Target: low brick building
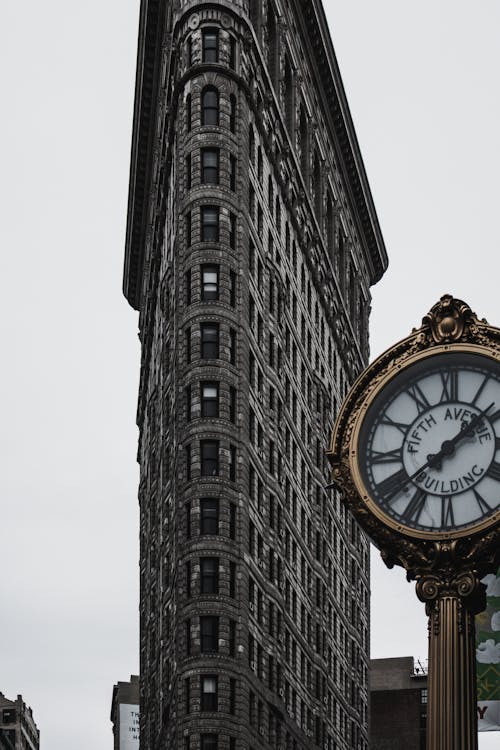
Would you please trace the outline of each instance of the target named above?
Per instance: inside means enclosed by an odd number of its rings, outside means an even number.
[[[427,669],[414,661],[413,656],[372,660],[370,692],[371,704],[371,750],[425,750],[426,742],[427,692]]]

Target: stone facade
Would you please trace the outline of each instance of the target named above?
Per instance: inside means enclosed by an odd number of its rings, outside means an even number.
[[[330,474],[324,457],[335,413],[350,383],[367,361],[370,287],[384,272],[387,259],[320,1],[284,2],[265,1],[171,2],[142,2],[124,281],[124,293],[138,312],[142,355],[138,411],[140,479],[140,691],[141,749],[223,750],[324,748],[350,750],[367,748],[369,614],[368,541],[332,492],[324,491]]]

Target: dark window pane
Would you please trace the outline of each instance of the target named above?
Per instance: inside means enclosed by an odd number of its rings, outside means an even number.
[[[218,324],[204,323],[201,326],[201,357],[207,359],[215,359],[219,357],[219,328]]]
[[[201,711],[218,711],[218,680],[216,675],[201,675]]]
[[[203,31],[203,38],[202,61],[205,62],[218,62],[218,37],[217,30],[211,29]]]
[[[212,206],[203,206],[201,209],[201,240],[206,241],[219,242],[219,208]]]
[[[230,329],[229,352],[229,358],[230,364],[235,365],[236,363],[236,329]]]
[[[206,557],[204,558],[200,558],[200,593],[205,594],[218,594],[218,588],[219,558]]]
[[[219,153],[218,149],[202,149],[202,165],[201,182],[207,184],[219,184]]]
[[[219,384],[216,382],[201,382],[201,417],[219,417]]]
[[[218,750],[218,736],[213,733],[206,734],[205,733],[200,735],[200,740],[201,750]]]
[[[217,476],[219,473],[219,441],[210,441],[206,440],[201,442],[200,446],[201,450],[201,472],[202,476]]]
[[[213,653],[218,651],[219,627],[219,618],[215,616],[200,616],[200,623],[201,653]]]
[[[200,502],[200,534],[218,534],[219,530],[219,502],[218,498],[202,498]]]
[[[236,245],[236,217],[234,213],[230,213],[229,239],[230,248],[235,249]]]
[[[201,118],[202,120],[202,125],[215,126],[219,124],[219,100],[218,91],[214,88],[205,88],[202,92],[201,98],[202,106]]]
[[[230,189],[234,192],[236,189],[236,178],[237,162],[236,157],[230,155]]]

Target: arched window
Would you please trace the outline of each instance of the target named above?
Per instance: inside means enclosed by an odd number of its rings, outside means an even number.
[[[235,94],[230,94],[230,132],[235,133],[236,131],[236,118],[237,102]]]
[[[219,123],[219,93],[215,87],[206,87],[202,90],[201,97],[201,124],[206,125],[217,126]]]

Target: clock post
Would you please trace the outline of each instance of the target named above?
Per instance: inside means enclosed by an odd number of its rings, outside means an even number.
[[[416,594],[425,605],[429,621],[429,648],[427,750],[477,750],[477,717],[474,616],[485,608],[485,589],[480,580],[488,573],[495,572],[500,562],[500,330],[477,318],[466,303],[445,294],[424,318],[421,327],[386,351],[359,376],[345,400],[335,424],[328,456],[333,467],[332,478],[348,507],[380,551],[387,566],[401,565],[406,571],[407,579],[416,581]]]

